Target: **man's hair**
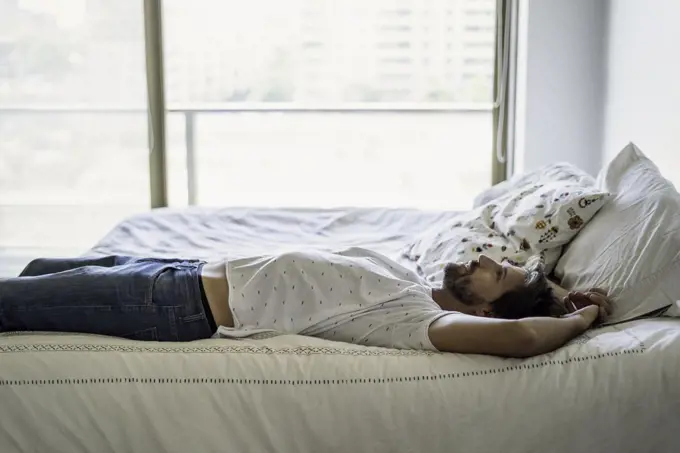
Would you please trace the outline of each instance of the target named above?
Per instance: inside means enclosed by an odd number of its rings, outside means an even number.
[[[509,291],[490,303],[492,314],[495,318],[512,319],[517,319],[536,316],[559,316],[566,313],[557,300],[541,265],[537,265],[530,268],[525,268],[526,274],[523,285],[516,289]]]

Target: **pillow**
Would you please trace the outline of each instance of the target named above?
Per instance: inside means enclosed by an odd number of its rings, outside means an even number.
[[[595,187],[595,179],[584,171],[574,165],[564,162],[560,162],[544,166],[535,171],[515,174],[509,179],[493,186],[480,193],[474,200],[472,208],[476,208],[503,196],[515,190],[523,188],[532,185],[549,182],[563,181],[586,187]]]
[[[632,319],[674,304],[680,297],[680,195],[669,181],[662,177],[656,165],[631,143],[622,150],[598,176],[597,184],[601,189],[617,193],[612,199],[567,248],[557,265],[555,272],[566,289],[587,289],[593,287],[600,287],[608,289],[613,300],[613,312],[607,323],[613,323]]]
[[[566,181],[532,185],[510,193],[494,201],[431,228],[406,249],[406,257],[416,262],[419,273],[432,282],[442,282],[444,265],[449,262],[462,262],[478,258],[482,253],[500,262],[507,261],[519,265],[527,264],[531,257],[543,260],[546,272],[550,273],[559,259],[562,246],[571,240],[596,213],[606,201],[608,194],[594,188],[580,186]]]

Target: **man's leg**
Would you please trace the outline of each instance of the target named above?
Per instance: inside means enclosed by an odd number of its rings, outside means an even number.
[[[45,275],[27,276],[0,280],[0,331],[17,330],[31,330],[77,332],[110,335],[139,339],[170,341],[178,341],[177,315],[182,309],[182,300],[165,298],[160,304],[151,297],[156,279],[167,270],[175,269],[175,265],[168,260],[139,260],[123,259],[121,264],[107,266],[87,265]],[[28,273],[57,268],[61,264],[51,261],[47,267],[44,262],[37,266],[29,266]]]
[[[69,258],[65,259],[61,258],[39,258],[30,262],[19,275],[20,277],[29,276],[34,276],[43,275],[61,272],[86,266],[112,267],[128,263],[135,258],[128,256],[111,255],[100,257],[85,257]]]

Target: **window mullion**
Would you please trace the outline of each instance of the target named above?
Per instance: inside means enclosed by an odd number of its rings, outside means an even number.
[[[162,19],[161,14],[162,10],[161,0],[144,0],[145,45],[148,103],[150,191],[152,208],[164,207],[168,205],[167,186],[165,115],[164,77]]]

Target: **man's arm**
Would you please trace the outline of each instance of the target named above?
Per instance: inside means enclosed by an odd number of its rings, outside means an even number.
[[[588,306],[562,318],[539,317],[516,320],[495,319],[457,314],[447,315],[433,322],[429,329],[429,336],[432,343],[439,351],[446,352],[483,354],[521,358],[547,353],[561,346],[587,329],[598,316],[598,306]]]

